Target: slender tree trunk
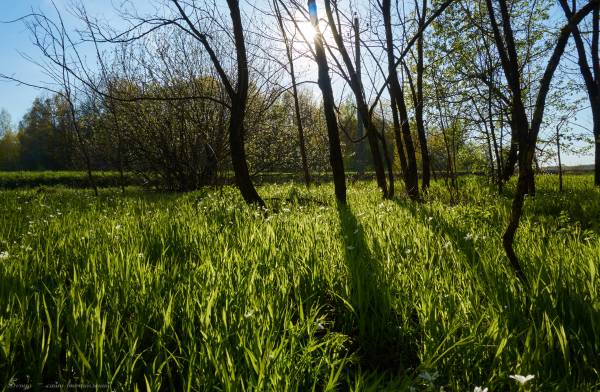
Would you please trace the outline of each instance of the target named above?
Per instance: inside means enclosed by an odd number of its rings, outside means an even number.
[[[536,187],[535,176],[535,172],[532,167],[531,170],[531,175],[528,176],[528,196],[533,197],[537,196],[536,195]]]
[[[392,200],[395,192],[394,185],[393,162],[391,158],[388,150],[387,143],[385,136],[385,126],[383,126],[381,134],[381,138],[383,153],[386,162],[388,173],[389,189],[388,187],[387,198]]]
[[[386,47],[390,85],[389,90],[391,94],[392,105],[395,105],[398,110],[400,125],[402,132],[402,136],[403,146],[398,146],[399,153],[402,148],[405,148],[407,161],[405,179],[406,191],[411,199],[416,200],[420,200],[416,155],[411,133],[407,110],[404,98],[404,94],[400,85],[395,64],[393,37],[391,22],[391,0],[383,0],[381,4],[386,35]],[[399,138],[395,137],[398,143]]]
[[[422,190],[425,192],[428,188],[430,184],[430,161],[426,133],[423,116],[423,82],[424,64],[423,45],[425,32],[423,31],[419,36],[417,43],[417,86],[416,84],[417,101],[415,107],[415,118],[421,154],[422,170]],[[420,28],[424,31],[424,24],[426,20],[427,10],[427,1],[424,0],[420,24]]]
[[[599,132],[594,135],[595,137],[595,165],[594,182],[595,186],[596,186],[600,187],[600,132]]]
[[[244,129],[244,123],[248,98],[249,78],[248,63],[243,28],[238,0],[226,0],[229,6],[233,29],[236,53],[237,71],[237,85],[231,100],[232,107],[229,128],[229,138],[232,162],[236,183],[244,200],[249,204],[254,204],[265,207],[264,202],[256,190],[252,182],[247,163],[244,141],[245,134]]]
[[[503,246],[510,263],[517,276],[526,287],[529,287],[529,281],[523,269],[513,248],[513,245],[517,229],[519,225],[523,210],[524,200],[528,187],[528,178],[529,173],[525,173],[525,171],[520,171],[517,184],[516,193],[512,203],[511,212],[508,225],[503,236]]]
[[[365,116],[365,112],[368,112],[366,105],[362,105],[360,110],[363,112],[363,121],[365,121],[367,137],[372,155],[373,162],[376,174],[377,183],[382,192],[384,198],[389,198],[387,183],[383,161],[382,154],[379,148],[379,142],[377,136],[377,130],[371,120],[366,120]]]
[[[561,158],[561,153],[560,132],[560,125],[556,125],[556,136],[557,158],[558,162],[559,182],[559,190],[562,194],[563,190],[563,174]]]
[[[581,73],[585,83],[592,111],[593,129],[595,149],[595,161],[594,180],[595,186],[600,186],[600,55],[599,51],[600,31],[600,4],[595,4],[592,11],[592,27],[591,48],[590,52],[591,56],[591,67],[588,61],[588,55],[586,49],[586,45],[578,27],[574,25],[571,33],[575,42],[578,55],[578,62]],[[560,0],[560,4],[564,12],[567,19],[571,19],[575,12],[576,1],[572,3],[572,10],[566,0]]]
[[[118,147],[118,162],[119,168],[118,166],[120,181],[121,194],[125,194],[125,183],[124,170],[123,159],[122,144],[121,137],[119,134]]]
[[[372,117],[364,97],[362,84],[354,67],[353,62],[345,48],[343,40],[338,30],[331,8],[331,0],[324,0],[325,9],[329,23],[329,27],[350,78],[350,85],[356,99],[357,111],[359,112],[366,130],[367,139],[369,143],[378,185],[382,192],[384,198],[389,197],[385,170],[381,151],[379,147],[378,132],[373,122]]]
[[[507,182],[513,176],[515,171],[515,167],[518,161],[518,142],[517,137],[511,129],[511,143],[508,155],[505,161],[502,176],[502,181]]]
[[[497,174],[496,172],[496,177],[498,188],[499,193],[502,193],[503,188],[502,171],[502,164],[501,149],[499,149],[498,142],[496,136],[495,127],[493,117],[490,120],[490,132],[492,140],[493,147],[493,151],[495,156],[496,168]]]
[[[397,107],[393,101],[391,101],[391,107],[393,123],[393,128],[394,136],[399,158],[399,160],[403,178],[406,184],[408,182],[407,175],[407,163],[401,133],[401,129]],[[391,97],[391,91],[390,94]]]
[[[326,55],[323,44],[323,38],[318,25],[318,18],[316,4],[315,0],[309,1],[309,12],[311,17],[311,21],[316,31],[314,39],[315,49],[315,57],[318,67],[318,84],[323,96],[323,106],[327,127],[329,143],[330,161],[332,169],[336,197],[338,202],[342,204],[346,204],[346,186],[342,152],[341,149],[338,125],[334,105],[334,98]]]
[[[359,173],[364,173],[366,160],[365,157],[365,147],[363,138],[364,136],[364,122],[360,111],[357,110],[357,137],[359,140],[356,153],[357,168]],[[354,25],[353,25],[355,37],[355,59],[356,73],[360,84],[362,85],[362,71],[361,56],[360,33],[360,25],[358,15],[354,19]]]
[[[600,5],[596,5],[593,11],[593,19],[592,48],[591,46],[592,60],[594,73],[596,98],[595,102],[590,102],[595,110],[593,110],[593,116],[595,147],[595,186],[600,187],[600,48]]]
[[[243,121],[245,114],[245,103],[241,100],[237,102],[232,102],[232,110],[229,128],[229,141],[231,153],[232,165],[235,177],[235,182],[240,191],[241,195],[248,204],[256,204],[263,207],[265,204],[257,192],[251,180],[245,152],[243,136],[244,132],[244,126]]]
[[[489,130],[487,126],[484,127],[485,133],[486,143],[488,158],[489,172],[491,177],[492,183],[494,183],[495,169],[494,161],[494,157],[492,151],[492,147],[491,138]]]
[[[300,106],[295,75],[292,64],[291,70],[293,89],[294,106],[295,106],[296,123],[298,131],[300,151],[305,183],[308,188],[311,182],[306,150],[306,146],[304,132],[301,115]]]
[[[274,0],[273,4],[281,33],[284,41],[289,67],[289,72],[292,83],[292,92],[294,101],[295,117],[295,122],[297,127],[299,138],[299,144],[303,171],[305,183],[308,188],[310,185],[310,173],[307,158],[305,139],[298,93],[294,62],[292,50],[292,45],[289,41],[285,28],[283,24],[283,20],[279,9],[278,2],[280,0]]]
[[[599,94],[589,98],[592,106],[592,111],[593,133],[594,139],[595,161],[594,178],[594,182],[595,186],[600,187],[600,74],[596,76],[597,87],[596,87],[595,91]]]

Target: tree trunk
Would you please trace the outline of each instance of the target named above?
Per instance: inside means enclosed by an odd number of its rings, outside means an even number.
[[[504,166],[502,174],[502,181],[507,182],[514,175],[515,169],[518,159],[518,142],[517,137],[511,129],[511,144],[508,155],[504,163]]]
[[[232,110],[229,128],[229,140],[231,152],[232,165],[235,177],[235,182],[240,191],[241,195],[248,204],[256,204],[262,207],[265,206],[264,202],[257,192],[251,180],[246,158],[243,135],[244,133],[244,126],[243,121],[245,114],[245,103],[239,102],[232,102]]]
[[[383,161],[381,152],[379,148],[379,143],[377,135],[377,130],[371,120],[365,117],[365,112],[369,112],[368,111],[365,103],[361,108],[364,123],[366,127],[367,137],[372,155],[373,162],[376,174],[376,178],[378,185],[382,192],[384,198],[389,198],[387,183]]]
[[[360,111],[357,111],[357,135],[358,143],[356,147],[356,168],[359,173],[364,173],[366,161],[365,155],[365,147],[363,138],[364,136],[364,123]],[[357,14],[355,17],[353,26],[355,38],[355,59],[356,73],[360,84],[362,85],[362,76],[360,34],[360,26]]]
[[[388,176],[389,186],[386,197],[389,199],[393,199],[395,191],[394,185],[393,162],[391,158],[388,150],[387,143],[385,136],[385,127],[382,127],[381,138],[383,153],[386,163],[388,172]]]
[[[244,123],[248,98],[249,73],[243,28],[238,0],[227,0],[229,6],[232,22],[235,44],[237,68],[237,85],[231,100],[232,107],[229,128],[229,138],[232,162],[236,183],[245,201],[249,204],[256,204],[264,207],[265,205],[252,183],[247,163],[244,142]]]
[[[556,135],[557,157],[558,161],[559,183],[559,192],[563,193],[563,175],[561,158],[561,154],[560,133],[560,125],[556,125]]]
[[[410,130],[410,126],[403,92],[399,82],[395,62],[393,36],[391,22],[391,0],[383,0],[381,5],[383,15],[386,38],[386,47],[390,85],[389,89],[391,96],[392,105],[395,105],[398,110],[400,125],[402,133],[403,146],[398,146],[398,151],[405,147],[407,161],[405,179],[406,191],[411,199],[416,200],[420,200],[419,191],[418,176],[415,150]],[[399,138],[395,137],[398,143]]]
[[[600,132],[599,132],[595,134],[595,163],[594,182],[595,186],[596,186],[600,187]]]
[[[513,248],[513,245],[517,229],[521,219],[525,195],[527,191],[529,181],[527,177],[529,174],[524,171],[520,171],[515,195],[512,204],[509,223],[503,236],[503,246],[510,263],[517,276],[528,289],[529,285],[529,281],[523,269]]]
[[[348,53],[345,47],[332,13],[330,0],[324,0],[325,9],[331,32],[344,63],[350,79],[350,86],[356,98],[356,106],[364,125],[371,152],[378,185],[382,192],[384,198],[388,197],[388,190],[384,164],[381,152],[379,148],[378,133],[377,129],[372,121],[372,117],[364,97],[362,84],[354,67],[353,62]]]
[[[600,186],[600,55],[599,51],[600,31],[600,4],[595,4],[592,11],[592,19],[591,56],[591,67],[588,61],[588,56],[584,40],[579,29],[576,24],[572,28],[572,33],[578,54],[578,62],[581,73],[585,83],[592,111],[593,129],[595,148],[595,161],[594,180],[595,186]],[[569,8],[569,5],[566,0],[560,0],[560,4],[564,12],[567,19],[572,19],[575,11],[576,2],[572,4],[573,9]]]
[[[293,43],[290,43],[283,23],[283,19],[280,12],[278,4],[278,0],[274,0],[273,4],[281,33],[284,41],[289,67],[290,67],[289,72],[292,83],[292,91],[294,102],[295,116],[295,120],[298,132],[300,152],[305,183],[308,188],[310,185],[310,175],[307,158],[305,140],[299,101],[295,70],[292,48]]]
[[[332,169],[336,198],[339,203],[346,204],[346,190],[345,175],[337,119],[335,113],[333,92],[329,72],[326,55],[324,49],[322,35],[318,26],[318,18],[315,0],[309,1],[309,12],[311,17],[311,21],[316,31],[314,39],[315,49],[315,57],[318,67],[318,84],[323,96],[323,105],[327,128],[329,142],[330,162]]]
[[[392,116],[393,120],[393,126],[394,136],[398,153],[401,170],[404,181],[407,183],[407,163],[401,133],[401,129],[397,107],[392,100],[391,105]],[[391,91],[390,94],[391,97]]]
[[[304,130],[301,116],[300,107],[297,88],[293,66],[292,64],[291,73],[292,75],[293,93],[297,128],[298,130],[300,151],[305,183],[308,188],[310,185],[310,174],[307,157]]]
[[[422,31],[417,41],[417,87],[416,85],[417,101],[415,104],[415,118],[421,154],[422,164],[422,190],[425,192],[428,188],[430,184],[430,160],[428,150],[427,140],[423,116],[423,81],[424,65],[423,44],[425,32]],[[424,24],[426,20],[427,2],[428,1],[424,0],[420,24],[420,28],[424,30]]]
[[[600,187],[600,53],[599,49],[600,43],[600,5],[596,5],[593,11],[593,19],[592,48],[591,48],[593,68],[594,72],[596,98],[595,102],[591,102],[593,108],[592,112],[594,128],[595,150],[595,177],[594,181],[596,186]]]

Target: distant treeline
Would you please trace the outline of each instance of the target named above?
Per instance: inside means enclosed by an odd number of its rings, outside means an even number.
[[[27,172],[16,171],[12,172],[4,172],[0,173],[0,189],[12,189],[62,186],[70,188],[85,188],[89,187],[89,180],[86,173],[82,171],[55,171]],[[99,187],[116,187],[121,185],[121,175],[117,172],[111,171],[109,172],[101,172],[95,173],[95,184]],[[130,173],[125,173],[124,177],[125,185],[149,185],[140,180],[140,178]]]
[[[176,87],[155,86],[152,93],[126,81],[113,82],[110,94],[119,97],[151,95],[165,97],[162,101],[145,100],[127,102],[98,97],[77,107],[74,125],[69,103],[59,95],[35,99],[15,131],[7,130],[0,139],[0,171],[85,171],[87,158],[93,171],[124,172],[124,184],[150,184],[169,190],[192,190],[204,185],[231,182],[233,177],[227,140],[227,127],[229,112],[223,105],[209,101],[184,101],[166,98],[204,93],[219,97],[219,85],[209,78],[198,79],[190,88],[189,83]],[[249,106],[248,128],[246,139],[248,162],[252,177],[259,181],[271,181],[274,173],[277,181],[281,180],[281,173],[288,173],[287,179],[301,177],[302,165],[293,115],[288,109],[292,104],[292,96],[284,93],[275,99],[257,94]],[[308,165],[316,180],[329,181],[330,175],[318,176],[329,171],[326,124],[318,101],[309,91],[300,94],[305,126],[304,135]],[[357,134],[356,114],[351,101],[340,104],[339,113],[345,132],[342,136],[342,143],[345,166],[348,170],[363,173],[373,171],[364,141],[356,143]],[[486,169],[485,152],[477,145],[464,142],[459,147],[457,163],[459,170],[467,172]],[[76,187],[89,185],[89,180],[69,175],[63,177],[59,174],[55,176],[38,176],[30,182],[25,177],[0,183],[4,187],[59,184]],[[434,175],[447,171],[444,144],[432,135],[430,153]],[[120,182],[119,175],[96,175],[97,186],[113,186]],[[388,153],[392,154],[393,142],[390,136]],[[392,125],[380,120],[379,126],[387,127]],[[396,172],[401,170],[396,159],[394,163]]]

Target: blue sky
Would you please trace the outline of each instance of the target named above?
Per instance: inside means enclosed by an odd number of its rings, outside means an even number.
[[[25,78],[29,80],[41,80],[45,78],[36,66],[21,58],[17,51],[32,53],[33,51],[26,29],[21,22],[13,24],[0,24],[0,53],[2,53],[2,60],[0,64],[0,72]],[[38,93],[35,89],[24,87],[18,87],[11,83],[0,81],[0,107],[7,109],[15,122],[19,120],[25,112],[32,100]],[[0,13],[2,21],[16,18],[25,14],[33,7],[38,8],[42,6],[46,8],[49,3],[45,0],[19,0],[15,1],[1,0]]]
[[[44,81],[48,79],[37,66],[22,58],[19,52],[30,55],[35,56],[36,50],[31,42],[29,34],[25,26],[21,22],[9,24],[0,23],[0,51],[2,55],[0,63],[0,72],[33,83]],[[38,90],[25,86],[18,86],[11,82],[0,81],[0,108],[5,108],[11,115],[14,122],[18,122],[30,106],[33,99],[42,93]],[[53,8],[50,0],[0,0],[0,21],[12,20],[27,14],[33,10],[53,13]],[[84,4],[99,17],[109,14],[112,8],[110,0],[86,0]],[[55,0],[56,5],[61,8],[68,4],[68,0]],[[70,19],[67,14],[66,19]]]
[[[21,23],[4,24],[0,22],[0,52],[2,56],[0,62],[0,72],[33,83],[42,82],[48,79],[37,66],[22,58],[19,52],[35,56],[37,50],[31,43],[29,34],[25,26]],[[35,97],[43,93],[38,90],[25,86],[19,86],[14,83],[0,81],[0,108],[4,108],[11,114],[13,122],[17,123],[27,111]],[[15,19],[28,13],[32,10],[39,10],[53,14],[51,0],[0,0],[0,20],[5,21]],[[123,2],[119,0],[85,0],[84,4],[92,16],[105,20],[115,20],[110,17],[113,12],[113,3],[118,4]],[[591,152],[587,156],[581,157],[566,155],[563,160],[566,165],[577,164],[593,164],[593,156]],[[579,114],[577,122],[587,128],[591,126],[591,118],[590,111],[586,110]],[[58,7],[64,9],[70,0],[54,0]],[[148,8],[150,1],[140,0],[139,3]],[[68,24],[70,18],[67,14],[65,18]]]

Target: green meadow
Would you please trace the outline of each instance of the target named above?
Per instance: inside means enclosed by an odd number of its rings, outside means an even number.
[[[422,204],[400,197],[384,202],[374,182],[350,183],[348,207],[336,206],[330,183],[306,188],[294,183],[259,186],[268,207],[264,210],[245,205],[233,186],[181,194],[155,192],[131,186],[122,195],[118,188],[102,188],[97,198],[91,190],[52,186],[0,190],[0,385],[5,391],[18,384],[90,384],[115,390],[326,391],[472,391],[478,386],[494,391],[588,391],[600,389],[600,190],[594,189],[592,176],[566,176],[564,192],[559,194],[556,176],[538,176],[538,196],[526,200],[524,218],[517,234],[516,249],[533,287],[527,291],[515,277],[502,250],[501,236],[507,222],[511,194],[500,195],[480,177],[461,177],[459,199],[452,202],[443,181],[435,182]],[[508,376],[517,374],[536,376],[523,386]]]

